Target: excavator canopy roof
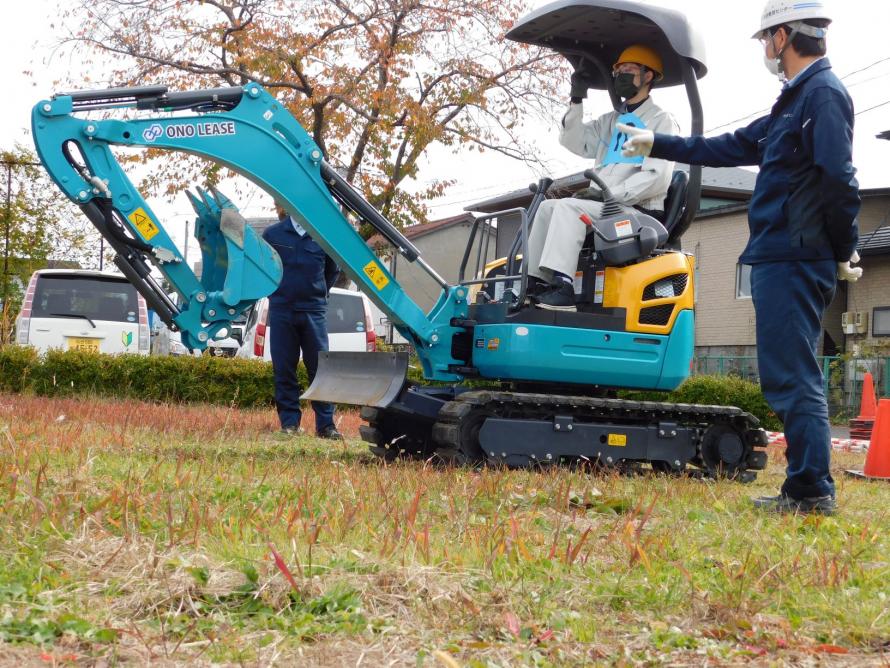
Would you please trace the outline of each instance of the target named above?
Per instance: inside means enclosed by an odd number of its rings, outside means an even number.
[[[625,47],[635,44],[642,44],[655,49],[664,61],[665,73],[658,86],[670,86],[684,83],[680,58],[688,59],[699,79],[707,73],[704,44],[699,35],[692,30],[684,14],[677,11],[626,0],[556,0],[520,19],[505,36],[511,40],[550,48],[570,58],[585,54],[597,58],[609,69]],[[593,88],[608,89],[607,82],[598,77]]]

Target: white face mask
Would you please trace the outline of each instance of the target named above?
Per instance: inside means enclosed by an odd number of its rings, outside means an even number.
[[[780,58],[769,58],[767,54],[770,45],[765,45],[763,58],[765,67],[772,75],[777,77],[783,84],[787,80],[781,66],[781,62]],[[771,44],[773,47],[775,52],[775,45]],[[769,40],[772,42],[773,37]]]

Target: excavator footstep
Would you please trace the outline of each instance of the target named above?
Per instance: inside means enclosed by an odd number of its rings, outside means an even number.
[[[331,352],[321,352],[319,356],[317,372],[311,385],[301,398],[307,400],[384,408],[389,406],[401,392],[407,378],[408,358],[407,353]]]

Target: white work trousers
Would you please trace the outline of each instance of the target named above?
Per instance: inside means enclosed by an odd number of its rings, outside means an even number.
[[[589,228],[579,217],[585,213],[594,221],[600,217],[603,205],[599,201],[570,198],[546,200],[542,202],[535,216],[528,242],[528,274],[552,283],[554,271],[574,278],[577,269],[579,255]]]

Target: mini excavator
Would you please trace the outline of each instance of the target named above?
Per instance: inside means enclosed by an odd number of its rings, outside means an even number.
[[[161,223],[115,159],[111,147],[142,147],[197,155],[224,165],[278,199],[414,346],[426,382],[409,382],[407,353],[324,353],[315,380],[303,398],[362,406],[361,436],[381,459],[434,457],[449,463],[537,467],[563,463],[676,472],[692,467],[706,474],[749,481],[766,465],[766,436],[755,417],[735,407],[615,399],[616,389],[672,391],[690,374],[694,344],[694,258],[676,249],[699,208],[701,168],[675,173],[667,199],[664,224],[641,212],[613,212],[606,187],[603,219],[595,222],[580,258],[576,313],[531,308],[526,300],[528,235],[537,209],[552,182],[547,178],[532,187],[531,205],[478,218],[473,225],[455,285],[445,280],[422,257],[418,249],[326,161],[316,143],[274,96],[254,82],[241,87],[171,92],[164,85],[71,92],[40,101],[32,111],[33,135],[41,161],[57,185],[80,208],[116,252],[115,263],[169,327],[182,331],[183,344],[198,349],[227,334],[233,320],[279,284],[282,268],[277,253],[248,226],[233,203],[215,189],[190,194],[204,266],[200,279],[191,271]],[[595,73],[590,86],[606,90],[618,108],[608,66],[628,43],[648,44],[664,55],[665,75],[659,86],[684,85],[690,102],[694,134],[702,132],[703,118],[696,80],[707,73],[702,43],[679,12],[625,0],[558,0],[520,19],[505,38],[552,49],[578,68]],[[427,314],[414,302],[357,231],[349,217],[372,226],[406,260],[422,268],[441,288],[439,299]],[[498,220],[512,215],[520,221],[506,257],[495,263],[488,248]],[[162,290],[151,272],[156,268],[180,295],[176,303]],[[489,382],[489,390],[467,385],[468,380]],[[121,108],[130,111],[126,119],[108,118]]]

